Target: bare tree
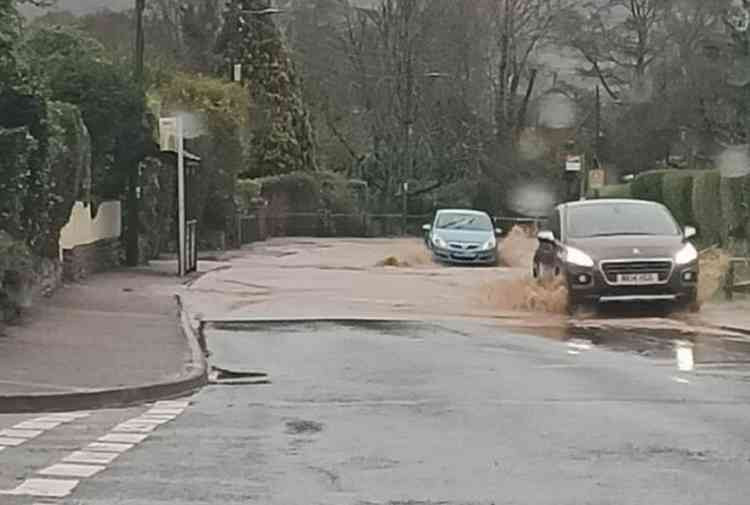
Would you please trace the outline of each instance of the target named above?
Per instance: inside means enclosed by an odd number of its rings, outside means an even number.
[[[487,7],[494,23],[497,68],[495,83],[495,101],[494,106],[495,134],[499,145],[506,145],[511,141],[522,125],[527,107],[534,90],[537,69],[533,68],[533,59],[535,52],[555,37],[556,33],[554,29],[559,21],[567,16],[574,2],[567,0],[491,0]],[[525,89],[519,102],[520,87],[525,81]]]

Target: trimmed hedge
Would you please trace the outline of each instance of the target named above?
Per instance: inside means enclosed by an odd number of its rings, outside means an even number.
[[[665,176],[670,171],[662,170],[642,172],[635,178],[631,185],[631,189],[632,197],[638,199],[657,202],[662,202],[663,188],[663,180]]]
[[[693,210],[692,206],[693,192],[693,177],[690,173],[672,172],[664,175],[662,183],[662,203],[668,207],[681,226],[693,225]]]
[[[747,233],[748,221],[750,221],[750,176],[738,178],[722,178],[720,184],[720,197],[722,217],[721,236],[722,244],[728,244],[747,238]]]
[[[631,184],[620,184],[618,185],[614,185],[604,186],[598,189],[596,198],[618,198],[625,199],[632,198]]]
[[[720,195],[721,191],[722,179],[718,171],[712,170],[698,173],[694,176],[692,196],[692,213],[699,232],[699,239],[702,244],[708,246],[722,243],[722,207]]]
[[[321,171],[317,172],[294,172],[287,174],[263,178],[254,180],[260,185],[261,196],[267,200],[272,212],[281,213],[289,212],[296,213],[316,212],[320,210],[328,210],[334,213],[351,213],[356,210],[355,197],[347,179],[339,174],[331,172]]]

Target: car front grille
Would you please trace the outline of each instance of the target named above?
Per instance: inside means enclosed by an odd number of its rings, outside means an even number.
[[[637,261],[601,261],[601,267],[602,271],[608,283],[616,284],[618,280],[618,275],[628,274],[651,273],[656,273],[660,283],[666,283],[669,279],[672,269],[673,263],[669,260],[641,260]]]
[[[479,249],[479,244],[465,243],[459,243],[453,242],[448,244],[451,249],[458,250],[462,250],[460,251],[466,250],[470,251]]]

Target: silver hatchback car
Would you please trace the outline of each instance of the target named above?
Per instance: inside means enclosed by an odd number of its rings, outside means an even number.
[[[433,223],[424,225],[425,241],[428,248],[432,251],[433,257],[436,261],[453,264],[497,265],[498,261],[498,238],[503,231],[494,227],[493,222],[489,215],[482,211],[463,209],[443,209],[436,213]]]

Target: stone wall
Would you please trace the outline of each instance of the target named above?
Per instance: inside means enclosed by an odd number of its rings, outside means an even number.
[[[63,274],[65,281],[77,282],[85,278],[94,273],[106,271],[116,268],[120,265],[121,253],[121,245],[118,238],[108,238],[99,240],[88,244],[80,245],[74,247],[63,251]]]

